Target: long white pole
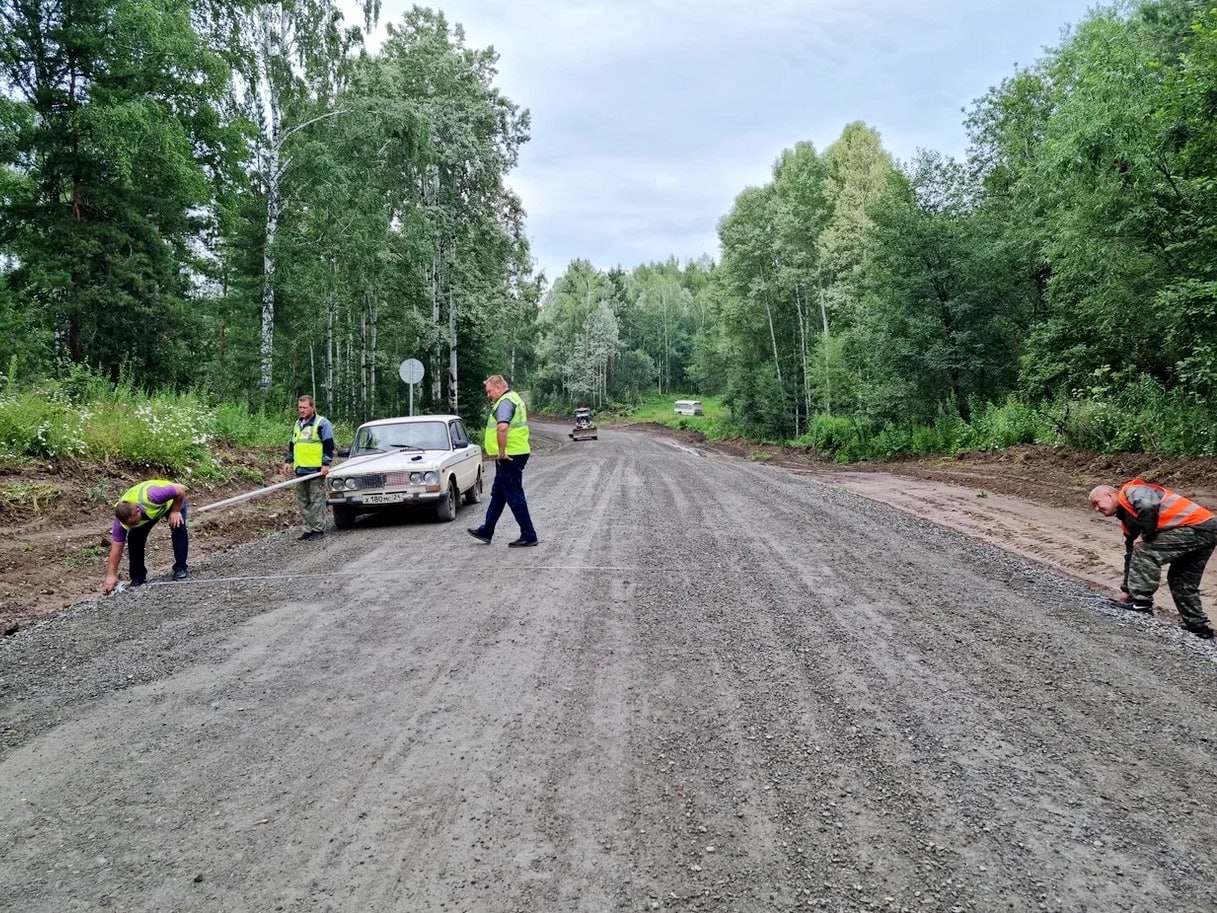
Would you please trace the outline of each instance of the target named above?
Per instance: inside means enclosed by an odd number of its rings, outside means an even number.
[[[198,514],[214,510],[256,498],[321,476],[320,471],[306,475],[295,477],[260,489],[242,494],[194,509],[190,512]],[[390,455],[395,451],[384,453],[357,458],[356,462],[362,464]],[[349,465],[353,462],[349,460],[340,465]]]

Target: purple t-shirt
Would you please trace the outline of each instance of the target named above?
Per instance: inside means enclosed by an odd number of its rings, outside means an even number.
[[[154,486],[148,490],[148,500],[155,504],[163,504],[172,501],[176,496],[176,485]],[[115,543],[125,543],[127,532],[116,517],[112,524],[111,541]]]

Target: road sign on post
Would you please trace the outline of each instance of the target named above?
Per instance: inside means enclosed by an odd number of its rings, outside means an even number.
[[[424,366],[421,361],[413,358],[407,358],[400,363],[399,370],[399,376],[409,387],[409,415],[413,417],[413,397],[414,385],[420,382],[424,375]]]

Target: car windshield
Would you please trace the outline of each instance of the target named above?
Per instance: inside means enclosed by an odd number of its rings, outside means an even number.
[[[446,422],[439,421],[432,422],[413,422],[359,427],[351,451],[352,456],[383,451],[395,448],[450,449]]]

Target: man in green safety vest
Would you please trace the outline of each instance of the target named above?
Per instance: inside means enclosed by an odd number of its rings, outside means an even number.
[[[334,442],[333,429],[329,420],[317,414],[312,396],[305,394],[298,397],[298,420],[294,425],[292,438],[287,447],[283,469],[285,475],[305,476],[320,473],[319,477],[296,484],[296,499],[302,516],[304,532],[298,537],[302,540],[318,539],[324,535],[326,497],[325,480],[334,456]]]
[[[502,375],[492,375],[485,380],[484,389],[493,405],[487,420],[483,445],[486,454],[495,459],[495,472],[490,499],[483,524],[467,531],[474,537],[487,544],[491,542],[496,526],[505,506],[509,507],[520,528],[520,535],[508,547],[530,547],[538,544],[538,537],[531,519],[523,487],[522,475],[530,453],[527,409],[521,397],[512,390]]]
[[[124,545],[128,548],[130,580],[132,586],[140,586],[146,582],[145,547],[148,536],[153,526],[163,517],[168,516],[174,553],[173,578],[180,581],[188,576],[188,535],[186,525],[188,509],[185,486],[162,479],[152,479],[130,487],[116,504],[111,532],[111,542],[103,593],[109,593],[118,585],[117,573]]]

